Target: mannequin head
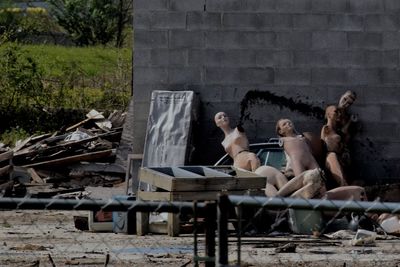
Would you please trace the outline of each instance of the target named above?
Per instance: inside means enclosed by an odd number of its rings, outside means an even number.
[[[334,105],[330,105],[326,108],[325,113],[325,117],[327,120],[336,121],[339,119],[338,112],[338,108]]]
[[[228,127],[230,124],[229,118],[225,112],[219,112],[215,115],[214,119],[216,126],[221,128],[222,127]]]
[[[278,121],[276,125],[276,132],[278,136],[282,137],[294,134],[296,133],[296,130],[292,121],[288,119],[284,118],[279,120]]]
[[[339,108],[347,108],[351,105],[353,104],[356,99],[356,93],[352,91],[348,90],[342,95],[339,101]]]

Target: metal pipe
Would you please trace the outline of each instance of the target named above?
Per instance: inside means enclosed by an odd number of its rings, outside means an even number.
[[[400,214],[400,203],[388,202],[351,201],[318,199],[283,198],[279,198],[277,197],[273,198],[250,196],[238,196],[232,195],[228,197],[232,204],[236,206],[241,205],[263,207],[271,209],[276,208],[287,208],[306,209],[313,210],[336,211],[349,211],[372,212]]]
[[[187,213],[193,213],[193,202],[154,202],[126,200],[92,200],[84,199],[80,200],[64,199],[46,199],[24,198],[0,198],[0,209],[25,209],[34,210],[97,210],[110,211],[153,212]],[[197,204],[198,211],[203,210],[205,206],[204,202]]]

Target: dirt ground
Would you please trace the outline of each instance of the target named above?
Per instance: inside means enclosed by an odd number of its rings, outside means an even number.
[[[110,233],[97,233],[79,230],[74,227],[73,216],[81,215],[87,215],[87,212],[65,211],[2,211],[0,218],[0,266],[139,266],[143,267],[152,266],[193,266],[193,235],[187,235],[176,237],[152,234],[144,236]],[[398,238],[390,238],[386,240],[378,240],[374,246],[364,247],[358,247],[347,245],[346,241],[315,238],[306,236],[292,236],[288,238],[277,237],[273,238],[262,238],[246,237],[242,238],[241,257],[241,266],[367,266],[400,266],[400,243]],[[231,238],[229,245],[229,261],[233,265],[237,258],[237,243],[235,238]],[[289,243],[293,244],[295,248],[295,253],[279,252],[275,249]],[[200,235],[199,244],[199,250],[204,252],[204,239]]]

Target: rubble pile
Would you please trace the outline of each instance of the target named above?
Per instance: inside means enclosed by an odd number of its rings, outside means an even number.
[[[74,125],[65,127],[57,132],[44,134],[38,136],[34,135],[24,140],[19,141],[14,148],[7,150],[3,148],[4,153],[0,154],[0,161],[8,171],[3,172],[0,188],[3,196],[24,197],[52,197],[56,196],[65,197],[83,195],[85,186],[111,186],[123,182],[125,174],[123,168],[114,164],[116,151],[121,137],[125,114],[119,111],[115,111],[106,118],[99,111],[91,110],[84,119]],[[1,155],[9,155],[14,155],[7,158]]]

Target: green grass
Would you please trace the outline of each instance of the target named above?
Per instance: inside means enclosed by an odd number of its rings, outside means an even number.
[[[107,76],[118,71],[118,68],[122,65],[131,65],[132,52],[130,48],[125,48],[119,49],[107,47],[70,47],[51,45],[22,45],[22,49],[30,54],[43,69],[46,77],[59,77],[65,74],[65,69],[69,67],[75,67],[88,77]]]

